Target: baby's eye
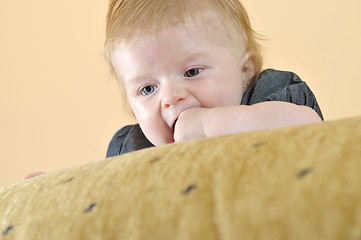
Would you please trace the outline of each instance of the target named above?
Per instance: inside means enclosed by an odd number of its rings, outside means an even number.
[[[194,68],[187,70],[184,76],[187,77],[194,77],[198,75],[199,73],[203,71],[203,69],[199,68]]]
[[[147,85],[149,86],[142,87],[140,90],[141,93],[146,96],[152,94],[157,88],[157,86],[151,85]]]

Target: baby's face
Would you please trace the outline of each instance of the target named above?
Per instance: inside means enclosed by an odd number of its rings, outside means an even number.
[[[241,59],[228,40],[222,37],[217,37],[217,32],[211,31],[209,27],[198,24],[185,28],[182,24],[167,29],[154,35],[148,35],[133,39],[126,44],[120,43],[112,54],[112,62],[118,76],[124,83],[130,105],[139,124],[146,137],[156,146],[174,142],[173,136],[175,123],[181,112],[187,109],[197,107],[211,108],[230,105],[239,105],[242,97],[244,77],[241,70]]]

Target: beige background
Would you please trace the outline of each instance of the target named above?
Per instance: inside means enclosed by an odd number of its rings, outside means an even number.
[[[21,180],[27,174],[38,170],[52,171],[103,159],[109,142],[114,132],[129,121],[122,113],[121,97],[114,81],[109,77],[102,54],[102,49],[104,40],[105,18],[108,1],[90,0],[64,0],[60,1],[46,0],[22,0],[12,1],[0,0],[0,170],[0,187]],[[340,1],[332,0],[308,0],[300,1],[278,0],[243,0],[244,4],[248,10],[255,30],[266,36],[265,49],[265,66],[285,70],[291,70],[299,74],[309,85],[317,97],[326,120],[332,120],[361,115],[360,77],[358,73],[361,69],[360,59],[361,53],[361,0],[351,0]]]

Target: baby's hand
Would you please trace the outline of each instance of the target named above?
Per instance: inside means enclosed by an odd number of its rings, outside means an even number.
[[[204,108],[199,107],[195,108],[191,108],[186,110],[181,113],[177,121],[175,128],[174,134],[174,138],[175,142],[179,142],[196,139],[202,138],[206,137],[204,129],[204,125],[207,119],[207,115],[210,110],[209,108]]]
[[[179,142],[193,139],[239,133],[260,130],[292,126],[315,123],[322,121],[316,112],[311,108],[286,102],[270,101],[266,101],[249,106],[243,105],[234,105],[211,108],[193,108],[183,111],[180,116],[175,127],[174,138],[176,142]]]
[[[27,175],[24,179],[24,180],[28,179],[41,175],[45,174],[45,172],[42,172],[38,171],[40,172],[35,172]]]

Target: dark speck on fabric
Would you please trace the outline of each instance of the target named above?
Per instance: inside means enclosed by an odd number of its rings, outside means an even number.
[[[86,213],[88,213],[92,211],[94,207],[98,206],[97,205],[97,203],[93,203],[89,205],[90,206],[83,211]]]
[[[70,182],[76,178],[74,177],[72,177],[70,178],[65,182]]]
[[[189,194],[191,191],[197,188],[197,185],[189,185],[183,192],[182,190],[182,194],[185,195]]]
[[[6,230],[2,232],[2,236],[5,236],[9,234],[10,232],[14,227],[12,224],[11,226],[9,226]]]
[[[261,147],[267,144],[265,143],[267,142],[260,142],[253,144],[252,147],[257,148]]]
[[[152,163],[152,164],[161,160],[162,158],[163,157],[158,157],[158,158],[151,160],[150,163]]]
[[[312,169],[310,168],[306,168],[302,170],[297,174],[296,178],[297,177],[299,179],[303,178],[307,175],[312,172]]]

